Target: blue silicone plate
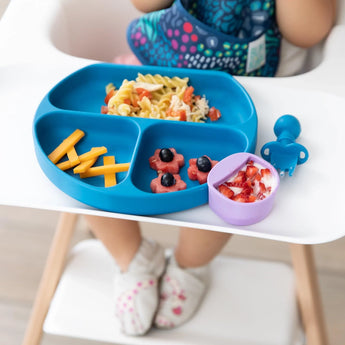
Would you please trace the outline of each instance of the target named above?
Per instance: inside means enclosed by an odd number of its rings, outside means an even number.
[[[33,129],[35,149],[39,164],[46,175],[57,187],[70,196],[86,204],[107,211],[143,215],[150,215],[174,212],[202,205],[208,201],[207,184],[201,185],[196,181],[192,181],[187,177],[188,159],[205,155],[219,161],[231,154],[238,152],[253,152],[256,144],[257,124],[256,110],[250,97],[241,85],[231,76],[222,72],[142,66],[127,66],[101,63],[88,66],[77,71],[65,78],[48,93],[39,106],[34,120]],[[138,73],[147,74],[158,74],[171,77],[189,77],[189,85],[193,86],[196,94],[205,95],[209,102],[210,107],[214,106],[221,111],[222,117],[216,122],[196,123],[126,117],[114,115],[102,115],[99,108],[104,105],[105,87],[110,81],[118,88],[124,79],[134,80]],[[48,155],[68,136],[77,129],[84,131],[85,135],[75,147],[79,155],[96,146],[105,146],[108,150],[107,155],[114,155],[117,163],[131,162],[129,170],[117,174],[117,185],[105,189],[103,176],[82,179],[72,171],[62,171],[49,160]],[[180,175],[187,185],[187,189],[176,192],[156,194],[150,191],[150,181],[157,177],[157,173],[149,167],[149,159],[157,148],[174,147],[177,152],[183,154],[186,165],[180,169]],[[103,164],[100,158],[95,165]]]

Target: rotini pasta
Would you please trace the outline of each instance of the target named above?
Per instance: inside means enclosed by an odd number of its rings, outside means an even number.
[[[157,75],[138,73],[136,80],[123,80],[122,84],[117,90],[111,82],[105,88],[107,95],[105,99],[106,106],[102,106],[102,113],[112,115],[139,117],[158,119],[198,122],[206,122],[208,115],[212,120],[217,120],[220,116],[220,112],[213,107],[210,109],[206,98],[194,94],[194,88],[188,85],[189,78],[169,77],[156,74]],[[218,116],[210,116],[210,114],[215,114],[215,110]]]

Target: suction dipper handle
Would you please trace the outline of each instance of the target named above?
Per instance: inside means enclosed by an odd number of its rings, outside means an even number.
[[[276,122],[274,126],[274,132],[277,137],[277,141],[285,143],[293,142],[297,139],[301,132],[301,127],[299,122],[297,118],[292,115],[282,115]]]
[[[274,132],[278,140],[267,143],[262,147],[261,152],[262,157],[273,165],[280,173],[283,176],[286,170],[291,177],[295,169],[296,165],[305,163],[308,158],[308,150],[303,146],[295,142],[301,132],[301,127],[297,118],[292,115],[282,115],[276,122],[274,126]]]

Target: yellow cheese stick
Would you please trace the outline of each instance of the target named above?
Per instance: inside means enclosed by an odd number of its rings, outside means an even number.
[[[108,174],[111,173],[115,173],[119,172],[128,171],[130,163],[121,163],[119,164],[112,164],[94,167],[92,167],[85,172],[85,173],[80,174],[81,179],[82,178],[91,177]]]
[[[74,174],[83,173],[85,173],[89,168],[93,166],[96,161],[98,157],[95,157],[83,162],[73,169]]]
[[[57,164],[57,167],[64,171],[73,167],[78,166],[74,169],[74,173],[80,173],[84,172],[94,164],[98,157],[99,156],[107,152],[107,151],[106,147],[102,146],[104,147],[95,147],[93,148],[89,151],[79,156],[79,160],[74,162],[73,165],[70,160],[65,161]],[[83,162],[87,162],[89,163],[84,165],[80,168],[78,168],[82,165],[78,163],[85,163]],[[90,164],[90,162],[91,161],[94,163]]]
[[[57,167],[64,171],[71,168],[76,165],[79,163],[77,163],[74,165],[73,166],[69,160],[68,160],[57,164],[56,165]]]
[[[70,148],[76,145],[79,141],[85,134],[84,132],[78,129],[72,133],[72,134],[62,141],[62,143],[52,152],[48,155],[48,158],[55,164],[65,155]]]
[[[104,174],[104,185],[105,187],[109,187],[113,186],[117,184],[116,177],[115,173],[106,173],[108,174]],[[104,165],[115,165],[115,157],[113,156],[104,156],[103,159]]]
[[[68,160],[72,163],[70,164],[74,166],[80,163],[80,161],[77,153],[74,146],[72,147],[67,151],[67,154]]]
[[[89,151],[79,156],[79,159],[81,164],[76,167],[73,171],[75,174],[79,173],[83,173],[93,165],[99,156],[107,152],[107,148],[103,146],[101,147],[94,147]]]
[[[89,151],[79,156],[80,163],[81,162],[83,162],[88,161],[93,158],[96,158],[101,155],[107,153],[107,148],[103,146],[101,147],[94,147]]]

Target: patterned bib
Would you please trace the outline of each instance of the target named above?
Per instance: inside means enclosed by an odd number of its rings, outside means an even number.
[[[219,70],[225,71],[233,75],[260,76],[274,76],[278,66],[281,36],[279,32],[275,18],[275,5],[274,0],[225,0],[221,1],[201,0],[176,0],[172,6],[167,9],[149,13],[133,21],[128,28],[127,37],[130,47],[142,64],[150,65]]]

